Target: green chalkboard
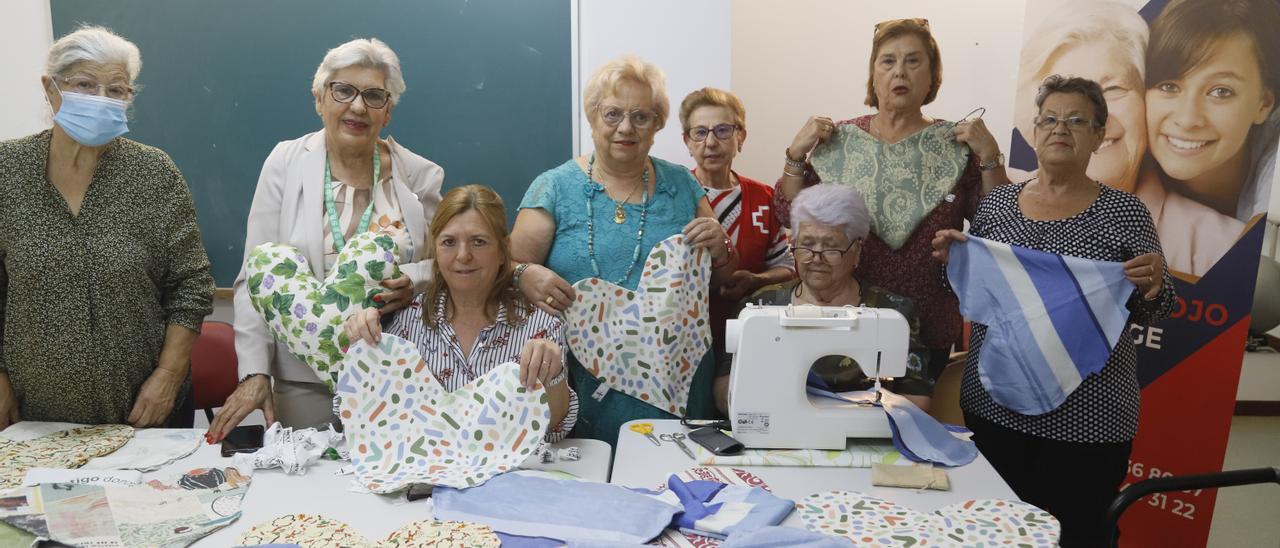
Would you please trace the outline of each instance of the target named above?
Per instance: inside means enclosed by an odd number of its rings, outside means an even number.
[[[55,39],[83,23],[106,25],[138,45],[142,54],[141,90],[133,109],[130,138],[158,147],[170,154],[188,180],[197,205],[199,222],[219,287],[229,287],[241,267],[246,220],[261,166],[275,144],[322,128],[309,89],[316,68],[328,49],[356,37],[378,37],[398,53],[408,88],[384,133],[414,151],[446,169],[445,189],[472,183],[488,184],[501,192],[512,220],[525,189],[537,174],[570,158],[572,148],[570,0],[140,0],[52,0],[51,11]]]

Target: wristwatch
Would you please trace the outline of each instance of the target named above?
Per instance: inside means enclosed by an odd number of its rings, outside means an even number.
[[[998,153],[990,162],[980,164],[979,167],[981,171],[989,171],[1004,166],[1005,157],[1002,153]]]

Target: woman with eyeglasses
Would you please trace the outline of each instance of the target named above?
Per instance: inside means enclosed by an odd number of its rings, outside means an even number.
[[[766,305],[866,306],[877,308],[892,308],[907,317],[911,330],[906,374],[885,384],[885,388],[902,395],[920,407],[926,406],[934,384],[928,373],[929,351],[919,339],[919,324],[914,301],[878,286],[870,285],[854,274],[862,258],[863,243],[870,232],[870,215],[862,196],[854,189],[841,185],[819,185],[801,191],[791,205],[791,245],[799,278],[780,285],[765,287],[741,302],[732,317],[736,317],[748,302]],[[809,376],[810,386],[836,392],[871,389],[874,384],[851,357],[825,356],[812,365]],[[727,414],[732,356],[719,353],[716,373],[715,394],[717,406]]]
[[[429,222],[440,200],[444,172],[439,166],[380,134],[391,120],[393,111],[406,88],[397,54],[378,39],[354,39],[329,51],[316,71],[312,86],[316,112],[324,126],[322,130],[277,145],[265,161],[249,214],[245,247],[246,253],[267,242],[291,245],[302,251],[316,278],[325,278],[345,243],[355,234],[370,231],[388,233],[398,246],[401,277],[383,282],[384,290],[376,299],[385,313],[402,309],[429,286],[433,264],[427,256]],[[210,425],[208,439],[215,443],[254,409],[262,409],[268,423],[278,421],[290,427],[316,427],[338,422],[333,413],[332,394],[307,365],[291,355],[284,344],[276,342],[266,324],[251,305],[243,269],[234,284],[236,340],[240,384]]]
[[[682,102],[679,113],[685,143],[696,164],[693,173],[705,190],[711,206],[739,257],[739,266],[711,298],[712,331],[715,350],[722,351],[725,322],[738,301],[762,287],[785,282],[795,277],[794,263],[788,250],[787,235],[772,210],[773,187],[740,175],[733,168],[733,162],[746,139],[745,108],[741,100],[731,92],[706,86],[689,94]]]
[[[1175,301],[1173,285],[1161,251],[1161,244],[1150,212],[1137,197],[1090,178],[1087,171],[1091,159],[1105,138],[1108,112],[1101,85],[1090,80],[1052,75],[1041,85],[1034,100],[1038,111],[1032,135],[1040,172],[1035,180],[996,188],[982,200],[971,226],[972,235],[1021,247],[1092,260],[1124,263],[1126,278],[1137,287],[1128,300],[1129,322],[1146,325],[1168,316]],[[978,366],[986,344],[1001,344],[986,340],[987,326],[974,322],[961,387],[961,407],[977,446],[1020,498],[1053,514],[1062,524],[1061,546],[1108,546],[1113,541],[1102,537],[1105,512],[1126,475],[1132,440],[1138,428],[1139,397],[1134,338],[1122,336],[1100,372],[1086,377],[1057,408],[1040,415],[1022,414],[997,403],[983,385]],[[945,265],[952,242],[966,239],[958,230],[942,230],[933,238],[934,256]],[[998,348],[991,351],[1009,356],[1019,350]]]
[[[214,283],[196,219],[195,205],[183,175],[164,151],[122,137],[128,130],[126,113],[133,104],[141,61],[137,46],[103,27],[83,26],[50,45],[42,86],[53,113],[53,127],[37,134],[0,143],[0,430],[19,420],[74,422],[83,424],[126,423],[139,427],[161,426],[190,427],[193,418],[190,391],[189,357],[205,316],[211,312]]]
[[[942,57],[927,20],[917,18],[886,21],[875,25],[865,103],[877,112],[837,123],[828,117],[811,116],[789,145],[775,205],[777,214],[787,223],[788,202],[802,188],[823,182],[807,159],[815,147],[839,134],[857,144],[864,166],[851,180],[827,181],[849,185],[860,190],[872,215],[871,232],[865,243],[858,274],[866,282],[914,299],[919,307],[922,339],[932,350],[935,377],[946,364],[953,344],[962,336],[962,321],[955,297],[939,282],[944,276],[941,268],[929,259],[932,234],[944,228],[958,229],[971,217],[983,195],[997,185],[1007,183],[1003,157],[996,142],[980,118],[953,123],[923,114],[922,107],[935,100],[942,82]]]
[[[654,245],[673,235],[683,234],[686,244],[707,249],[713,259],[712,290],[737,269],[737,258],[706,198],[706,192],[686,168],[648,155],[657,132],[664,127],[669,111],[664,75],[658,67],[631,56],[609,61],[596,70],[584,90],[583,107],[591,127],[594,151],[538,175],[524,195],[511,237],[517,283],[529,302],[555,315],[575,301],[571,284],[586,278],[600,278],[632,290],[638,287],[644,262]],[[621,424],[637,418],[674,418],[662,410],[617,391],[599,390],[599,382],[570,354],[568,364],[580,407],[578,422],[571,436],[599,439],[615,444]],[[714,363],[709,352],[694,376],[687,408],[689,417],[704,418],[715,412],[710,393]]]

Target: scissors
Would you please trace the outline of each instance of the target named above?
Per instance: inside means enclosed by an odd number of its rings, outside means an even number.
[[[683,433],[668,433],[659,435],[661,440],[676,443],[684,453],[692,459],[696,459],[696,457],[689,447],[684,442],[687,436]]]
[[[650,423],[637,423],[629,425],[629,429],[635,432],[645,436],[653,443],[658,446],[661,446],[661,442],[653,435],[653,425]]]

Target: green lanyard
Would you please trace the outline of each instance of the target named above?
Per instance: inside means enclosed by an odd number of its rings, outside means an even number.
[[[326,155],[326,161],[324,177],[325,191],[324,195],[326,211],[330,225],[332,238],[334,243],[335,252],[340,252],[346,244],[344,234],[341,228],[335,203],[329,160]],[[373,184],[369,203],[361,218],[360,223],[357,228],[356,234],[366,232],[369,227],[379,186],[380,170],[380,156],[378,144],[375,142],[373,157]]]

